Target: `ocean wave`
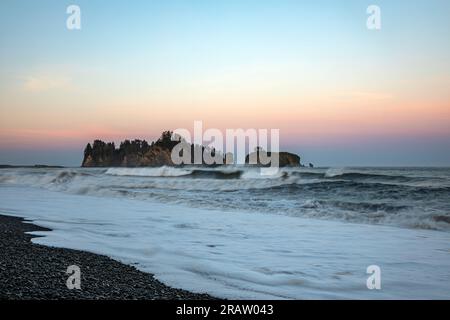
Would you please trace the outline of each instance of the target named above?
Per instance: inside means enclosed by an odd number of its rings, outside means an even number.
[[[261,179],[271,179],[284,178],[290,176],[289,172],[286,172],[279,169],[277,173],[270,175],[263,175],[259,169],[251,168],[203,168],[187,167],[179,168],[163,166],[164,167],[150,168],[110,168],[104,173],[108,175],[123,176],[152,177],[180,177],[202,179],[242,179],[246,180]]]
[[[242,176],[242,171],[240,170],[192,170],[190,176],[194,178],[218,179],[238,179]]]
[[[108,175],[119,176],[152,177],[180,177],[204,179],[239,179],[243,171],[239,170],[223,170],[207,169],[185,168],[178,168],[174,167],[162,166],[163,167],[147,168],[110,168],[106,170],[105,174]]]
[[[300,171],[296,172],[292,172],[292,174],[297,175],[304,178],[321,178],[331,180],[339,179],[346,180],[374,180],[396,182],[403,182],[428,181],[432,180],[435,181],[441,181],[444,179],[437,177],[419,177],[402,175],[398,174],[375,173],[352,171],[346,171],[343,169],[334,169],[329,169],[324,172],[304,172]]]
[[[255,180],[276,180],[278,179],[284,181],[279,185],[294,183],[303,184],[352,182],[370,185],[376,184],[408,186],[415,187],[433,188],[450,187],[450,177],[428,176],[421,176],[403,175],[396,172],[392,173],[366,172],[354,170],[340,169],[327,169],[326,171],[297,169],[293,168],[280,168],[276,174],[268,175],[263,175],[259,168],[239,167],[221,167],[211,168],[189,167],[175,167],[164,166],[160,167],[130,168],[115,168],[97,169],[93,173],[72,169],[54,170],[40,175],[35,173],[28,175],[31,180],[37,180],[42,179],[44,183],[66,183],[73,179],[83,176],[94,174],[103,174],[108,176],[129,177],[172,178],[184,178],[222,180],[249,180],[256,185],[259,183]],[[0,175],[0,182],[8,182],[17,179],[25,179],[27,175],[16,176]]]
[[[405,184],[410,183],[418,185],[422,182],[438,181],[443,180],[439,178],[419,177],[410,177],[402,175],[369,173],[350,171],[351,172],[335,169],[330,169],[324,172],[316,172],[297,170],[290,168],[286,169],[282,168],[272,175],[263,175],[259,169],[251,168],[199,168],[185,167],[181,168],[169,167],[164,166],[155,168],[110,168],[106,170],[105,174],[119,176],[154,177],[176,177],[202,179],[235,179],[250,180],[281,179],[294,178],[302,184],[331,181],[349,181],[364,182],[368,183],[377,182],[389,184]]]
[[[341,209],[355,211],[365,213],[370,213],[370,212],[374,213],[379,212],[392,213],[396,213],[402,210],[406,210],[412,207],[405,205],[397,205],[388,203],[378,202],[361,202],[339,201],[328,201],[327,204],[333,207],[339,208]]]
[[[173,167],[163,166],[162,167],[148,168],[150,167],[140,168],[110,168],[104,173],[108,175],[123,176],[129,176],[152,177],[176,177],[188,175],[192,174],[192,171]]]
[[[181,168],[167,167],[158,168],[100,168],[78,169],[74,168],[56,169],[21,169],[1,170],[0,175],[0,186],[11,185],[19,185],[43,188],[53,191],[88,196],[135,199],[168,203],[176,203],[192,207],[227,210],[242,210],[253,212],[296,216],[319,219],[340,220],[358,223],[381,224],[450,231],[450,186],[445,179],[450,172],[444,170],[440,172],[412,171],[401,175],[398,170],[368,170],[361,172],[355,170],[335,171],[326,178],[326,170],[287,168],[280,169],[277,175],[265,176],[256,168],[229,167],[213,168],[185,167]],[[399,175],[411,179],[406,183],[398,181]],[[419,184],[413,179],[422,179]],[[426,175],[432,176],[427,180]]]
[[[450,192],[450,180],[437,177],[410,177],[393,174],[387,174],[356,172],[335,172],[331,175],[324,172],[305,171],[289,168],[283,168],[273,175],[263,175],[258,168],[204,168],[186,167],[180,168],[164,166],[162,167],[126,168],[69,169],[47,170],[22,170],[2,171],[0,175],[0,183],[15,183],[40,186],[62,186],[74,183],[93,185],[100,181],[102,184],[113,185],[118,182],[126,187],[173,189],[179,189],[194,190],[198,188],[212,191],[231,190],[271,189],[275,191],[285,188],[309,188],[319,190],[332,190],[338,188],[362,190],[389,190],[404,191],[427,194],[431,192]],[[174,178],[172,179],[140,179],[145,177],[152,178]]]

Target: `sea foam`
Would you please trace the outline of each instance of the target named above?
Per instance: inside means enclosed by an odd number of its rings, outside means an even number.
[[[420,298],[449,299],[450,275],[450,233],[325,221],[270,214],[251,214],[241,211],[211,210],[122,198],[83,196],[63,193],[33,187],[0,185],[0,212],[25,217],[37,224],[54,230],[49,232],[33,232],[44,237],[34,238],[33,242],[46,245],[84,250],[107,255],[122,262],[134,265],[140,270],[153,273],[158,279],[171,286],[198,292],[206,292],[218,297],[253,299],[413,299]],[[381,269],[382,290],[369,290],[366,286],[367,277],[366,270],[369,265],[378,265]]]

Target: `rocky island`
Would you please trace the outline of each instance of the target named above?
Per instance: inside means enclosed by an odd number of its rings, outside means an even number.
[[[281,152],[277,153],[265,151],[258,147],[256,151],[247,155],[245,161],[246,164],[250,164],[254,163],[254,165],[261,166],[268,166],[271,164],[264,164],[261,158],[270,158],[278,155],[279,163],[279,167],[293,166],[291,167],[301,166],[300,161],[300,157],[295,154],[287,152]],[[252,161],[249,160],[252,159]]]
[[[95,140],[92,145],[88,143],[84,151],[84,155],[82,167],[144,167],[175,166],[171,157],[172,149],[183,140],[172,140],[172,131],[164,131],[158,140],[150,143],[144,140],[126,140],[120,143],[119,148],[116,147],[114,142],[104,142],[100,140]],[[290,166],[301,166],[299,156],[295,154],[286,152],[279,152],[279,167]],[[191,144],[191,163],[194,163],[194,151],[200,149],[202,152],[209,147]],[[218,151],[210,150],[212,156],[218,155],[219,158],[224,160],[222,163],[214,165],[219,165],[225,162],[225,156]],[[256,153],[257,163],[254,165],[261,165],[259,156],[263,150],[257,147]],[[245,157],[248,165],[250,157],[255,153],[251,153]],[[270,157],[272,152],[267,152],[265,155]],[[200,165],[206,165],[204,162]]]

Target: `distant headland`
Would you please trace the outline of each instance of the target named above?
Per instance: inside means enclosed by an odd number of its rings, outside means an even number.
[[[84,157],[82,163],[82,167],[147,167],[170,166],[176,166],[171,158],[172,150],[181,142],[181,138],[178,140],[172,140],[172,131],[166,131],[161,134],[159,139],[150,143],[144,140],[126,140],[121,142],[117,149],[114,142],[104,142],[100,140],[95,140],[92,145],[88,143],[84,151]],[[292,166],[297,167],[302,166],[300,156],[287,152],[279,152],[279,167]],[[259,149],[247,155],[245,160],[247,164],[253,155],[257,160],[257,165],[261,165],[260,158],[263,154],[271,156],[276,154]],[[212,156],[224,160],[220,163],[214,163],[215,166],[225,163],[226,158],[229,154],[224,154],[213,149],[208,149]],[[194,163],[194,154],[197,149],[202,152],[209,147],[191,144],[191,163]],[[212,165],[205,163],[203,159],[201,165]]]

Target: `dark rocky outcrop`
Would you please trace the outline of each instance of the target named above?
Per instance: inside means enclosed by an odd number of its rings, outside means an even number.
[[[265,151],[258,147],[257,150],[247,155],[245,160],[246,164],[261,166],[270,166],[270,164],[265,164],[261,162],[261,157],[265,158],[270,157],[276,157],[278,154],[279,163],[279,167],[288,167],[286,166],[295,167],[301,166],[300,161],[300,156],[292,153],[286,152],[281,152],[277,153]]]
[[[100,140],[95,140],[92,145],[88,143],[84,151],[84,158],[82,163],[82,167],[129,167],[174,166],[171,155],[174,148],[181,142],[186,143],[181,137],[172,141],[172,131],[165,131],[158,140],[150,144],[144,140],[126,140],[121,143],[118,149],[113,142],[106,143]],[[195,154],[200,154],[200,157],[206,149],[213,159],[218,159],[218,163],[207,164],[211,166],[221,165],[226,163],[226,159],[232,158],[230,154],[224,155],[220,152],[213,149],[208,149],[204,146],[191,144],[187,144],[185,150],[190,150],[190,158],[188,154],[186,163],[181,164],[192,164],[207,165],[204,159],[200,159],[199,162],[195,162]],[[279,154],[279,167],[292,166],[300,166],[300,158],[298,155],[286,152],[280,152],[273,155]],[[263,152],[270,157],[273,153],[264,151],[259,147],[256,151],[246,156],[246,163],[253,165],[262,165],[258,156]],[[256,154],[258,159],[257,163],[248,160]]]
[[[128,140],[121,142],[119,148],[116,148],[114,142],[110,142],[106,143],[100,140],[95,140],[92,145],[88,143],[84,151],[84,158],[82,164],[83,167],[118,167],[120,166],[127,167],[171,165],[170,155],[171,149],[179,142],[171,140],[171,132],[168,131],[163,133],[161,137],[157,141],[150,144],[146,141],[137,139],[132,141]]]
[[[169,166],[174,166],[171,156],[173,148],[183,140],[180,138],[172,141],[172,136],[173,132],[169,131],[165,131],[158,140],[150,144],[144,140],[126,140],[121,143],[118,149],[113,142],[106,143],[100,140],[95,140],[92,145],[89,142],[84,151],[84,158],[82,163],[82,167],[146,167],[153,166],[155,167],[164,165]],[[196,149],[202,154],[206,147],[197,145],[191,144],[191,161],[188,163],[194,163],[194,156]],[[213,148],[210,153],[214,156],[216,152]],[[203,161],[199,164],[205,164]]]

